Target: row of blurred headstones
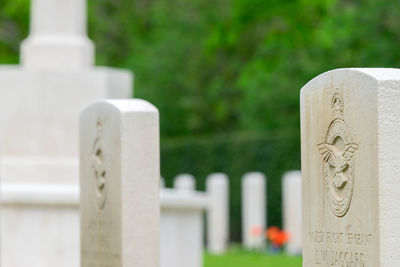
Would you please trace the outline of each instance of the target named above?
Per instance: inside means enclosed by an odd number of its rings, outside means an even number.
[[[257,172],[249,172],[244,175],[242,179],[242,241],[244,249],[258,250],[262,250],[268,246],[273,246],[273,240],[267,241],[267,178],[263,173]],[[224,253],[227,249],[229,245],[229,177],[223,173],[213,173],[208,176],[206,180],[207,208],[206,207],[207,219],[207,248],[209,252],[217,254]],[[285,173],[282,179],[282,212],[283,230],[287,239],[285,242],[285,249],[288,254],[295,255],[301,255],[301,215],[302,211],[301,198],[301,171],[290,171]],[[181,174],[175,177],[173,184],[173,188],[185,194],[196,193],[196,180],[194,176],[190,174]],[[165,180],[161,178],[161,187],[165,189]],[[197,242],[204,242],[201,239]],[[180,239],[175,239],[178,243]],[[179,247],[179,243],[175,246]]]

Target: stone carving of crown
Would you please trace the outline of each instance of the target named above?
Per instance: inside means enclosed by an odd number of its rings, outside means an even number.
[[[341,91],[337,88],[336,88],[331,101],[331,110],[333,117],[338,118],[343,116],[344,110],[344,102],[343,97]]]

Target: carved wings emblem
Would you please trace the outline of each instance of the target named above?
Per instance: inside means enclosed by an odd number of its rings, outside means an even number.
[[[326,143],[322,143],[317,146],[322,157],[324,162],[330,165],[334,171],[333,183],[335,187],[340,189],[344,187],[348,180],[344,172],[348,167],[350,161],[358,148],[358,145],[354,143],[346,144],[343,150],[337,147],[337,146]]]

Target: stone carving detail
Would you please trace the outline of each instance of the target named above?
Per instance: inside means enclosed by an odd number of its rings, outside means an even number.
[[[322,157],[323,163],[326,196],[330,209],[335,216],[340,217],[345,216],[350,206],[353,192],[354,179],[353,170],[353,157],[359,146],[352,140],[349,129],[343,118],[344,110],[344,103],[342,94],[339,89],[336,89],[331,100],[331,113],[334,119],[333,120],[328,128],[325,140],[325,142],[317,145],[317,147]]]
[[[96,124],[97,130],[97,135],[94,142],[91,157],[92,161],[91,168],[92,166],[94,188],[95,192],[94,193],[96,204],[99,209],[103,209],[105,205],[106,201],[107,191],[108,187],[107,180],[106,161],[106,157],[104,153],[103,139],[102,132],[102,124],[99,119]]]

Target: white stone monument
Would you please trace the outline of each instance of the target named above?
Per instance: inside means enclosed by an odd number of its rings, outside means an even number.
[[[1,232],[1,240],[3,252],[1,259],[3,267],[77,267],[79,263],[79,221],[76,197],[67,197],[71,202],[60,205],[57,196],[48,191],[50,187],[55,192],[63,192],[64,188],[76,187],[72,192],[78,191],[78,112],[93,101],[104,98],[127,98],[132,96],[132,76],[131,72],[101,67],[93,66],[94,50],[93,45],[86,35],[86,0],[31,0],[31,20],[29,37],[21,45],[21,65],[0,65],[0,114],[2,151],[0,167],[3,187],[2,192],[4,197]],[[46,203],[40,204],[34,199],[38,194],[46,197]],[[48,227],[35,227],[32,232],[33,222],[40,222]],[[21,257],[21,254],[31,256]],[[29,252],[21,251],[26,248]]]
[[[224,253],[227,249],[229,238],[229,180],[227,175],[223,173],[214,173],[207,176],[206,189],[208,195],[209,201],[207,216],[207,235],[208,251],[215,254],[219,254]]]
[[[187,192],[194,191],[195,189],[195,179],[193,175],[189,174],[180,174],[176,176],[174,180],[174,188],[182,192]]]
[[[261,172],[252,172],[245,174],[242,180],[242,236],[243,246],[247,249],[254,249],[259,250],[265,247],[266,214],[266,177]]]
[[[79,70],[83,68],[90,68],[94,63],[94,46],[87,36],[86,23],[86,1],[80,0],[32,0],[31,13],[30,36],[22,43],[21,50],[21,62],[23,66],[30,68],[36,69],[40,68],[53,70],[58,69],[72,69]]]
[[[289,171],[284,174],[282,184],[282,200],[283,226],[283,230],[289,234],[289,239],[285,247],[288,254],[293,255],[300,255],[302,250],[302,223],[302,198],[301,175],[301,171]]]
[[[204,226],[203,224],[204,214],[207,208],[208,202],[207,196],[202,192],[190,191],[183,193],[175,189],[162,189],[160,197],[161,199],[161,215],[160,222],[161,246],[160,267],[203,267],[204,237]]]
[[[159,267],[159,215],[160,211],[159,196],[159,180],[160,176],[159,157],[159,132],[158,111],[154,106],[144,100],[109,100],[98,102],[90,106],[83,111],[80,120],[80,166],[81,188],[81,267],[99,267],[103,266],[118,267],[129,267],[133,266],[150,267]]]
[[[310,81],[301,89],[301,128],[303,207],[303,266],[342,266],[369,267],[400,266],[400,181],[399,177],[400,163],[400,69],[339,69],[324,73]]]

